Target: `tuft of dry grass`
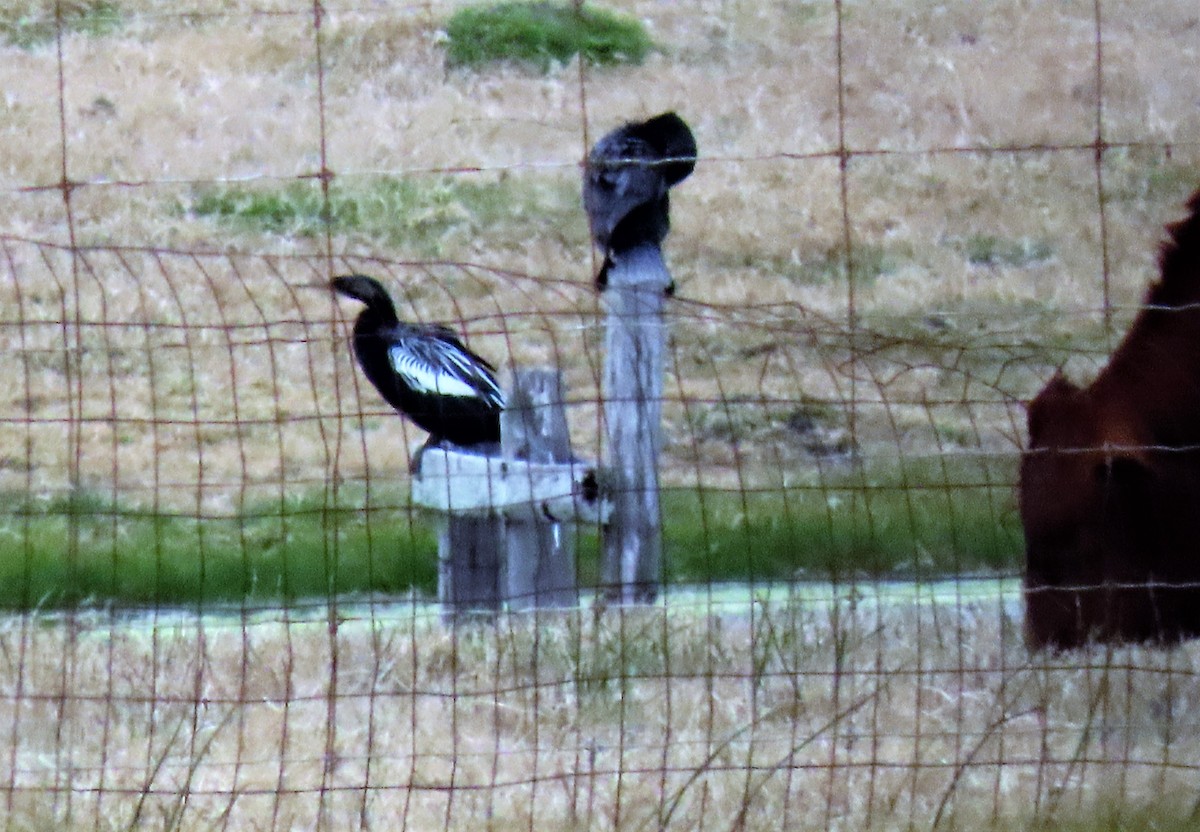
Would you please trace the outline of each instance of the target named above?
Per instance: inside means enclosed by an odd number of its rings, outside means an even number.
[[[73,615],[59,622],[9,617],[0,628],[0,780],[9,785],[0,795],[9,828],[93,829],[159,824],[171,829],[368,828],[474,829],[485,819],[495,829],[920,829],[1105,828],[1102,818],[1143,810],[1155,823],[1185,818],[1195,798],[1200,659],[1196,643],[1173,649],[1097,648],[1063,656],[1026,652],[1004,594],[931,591],[916,599],[879,601],[869,586],[834,603],[828,593],[762,594],[753,602],[678,597],[660,609],[581,609],[447,629],[424,607],[348,607],[287,617],[157,615],[136,622]]]

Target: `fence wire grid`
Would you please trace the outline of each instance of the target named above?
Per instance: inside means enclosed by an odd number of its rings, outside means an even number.
[[[1192,2],[844,0],[603,4],[644,23],[657,47],[641,63],[453,66],[446,61],[447,20],[465,4],[197,1],[176,9],[142,0],[27,1],[0,8],[0,328],[9,370],[0,407],[0,812],[5,830],[562,829],[1200,829],[1200,646],[1096,646],[1061,652],[1030,650],[1022,637],[1022,534],[1015,487],[1028,401],[1057,369],[1085,382],[1104,364],[1139,307],[1165,232],[1200,179],[1200,19]],[[379,277],[405,320],[446,323],[499,368],[550,366],[562,372],[573,451],[603,460],[603,304],[591,282],[599,265],[579,199],[581,164],[594,141],[616,125],[670,109],[687,119],[700,145],[696,172],[674,190],[665,255],[673,276],[660,470],[664,572],[656,604],[620,606],[598,592],[601,529],[572,526],[580,586],[577,604],[448,621],[437,601],[439,519],[411,503],[410,457],[426,436],[384,403],[356,368],[348,341],[356,308],[313,286],[350,271]]]

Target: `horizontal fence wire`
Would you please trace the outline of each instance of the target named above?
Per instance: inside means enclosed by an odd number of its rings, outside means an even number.
[[[1058,371],[1084,385],[1104,367],[1137,315],[1186,316],[1195,304],[1147,305],[1163,239],[1200,180],[1199,26],[1188,2],[920,2],[602,3],[646,28],[656,46],[639,62],[610,65],[573,58],[464,66],[447,58],[458,3],[196,2],[182,9],[136,0],[39,0],[0,10],[0,335],[9,374],[0,413],[0,827],[22,829],[834,829],[1191,828],[1200,816],[1200,646],[1088,642],[1069,650],[1032,644],[1026,605],[1053,604],[1064,619],[1198,586],[1162,576],[1028,586],[1018,479],[1022,462],[1193,457],[1192,444],[1112,443],[1028,450],[1028,404]],[[535,609],[536,592],[474,615],[449,612],[438,544],[446,524],[410,493],[425,432],[395,413],[360,372],[349,342],[359,306],[328,290],[336,274],[377,277],[405,322],[446,324],[510,384],[518,370],[547,366],[561,373],[571,449],[580,465],[606,461],[606,307],[579,189],[588,149],[610,129],[669,109],[690,123],[699,148],[695,172],[673,189],[664,255],[671,272],[659,471],[663,568],[654,603],[618,604],[605,587],[603,523],[563,524],[579,583],[569,603]],[[576,20],[597,12],[593,4],[560,4]]]

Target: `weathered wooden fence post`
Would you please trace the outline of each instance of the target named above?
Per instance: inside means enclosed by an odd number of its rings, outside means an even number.
[[[505,590],[510,608],[574,606],[578,601],[574,534],[561,520],[546,513],[541,506],[531,505],[526,516],[510,515],[505,519]],[[505,460],[522,460],[540,464],[571,463],[572,455],[562,392],[561,373],[555,370],[530,368],[516,371],[501,422],[502,452]]]
[[[602,579],[607,596],[625,603],[653,603],[662,581],[662,546],[658,472],[665,354],[664,304],[671,279],[657,244],[646,243],[623,253],[608,269],[604,297],[608,308],[604,381],[604,410],[607,439],[608,465],[614,478],[613,512],[604,532]]]
[[[412,482],[412,503],[435,510],[444,516],[439,531],[439,598],[445,619],[451,623],[464,613],[493,614],[506,604],[512,609],[577,603],[573,533],[563,528],[566,523],[606,521],[612,506],[593,465],[574,459],[570,450],[560,377],[556,370],[517,370],[502,421],[502,456],[486,456],[452,448],[426,448]]]
[[[443,616],[448,622],[463,614],[479,615],[498,612],[502,606],[501,545],[504,519],[493,515],[476,516],[464,514],[448,514],[439,519],[438,540],[438,599],[443,611]]]

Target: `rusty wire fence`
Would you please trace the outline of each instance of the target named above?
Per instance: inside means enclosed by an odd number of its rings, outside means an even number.
[[[1190,4],[845,2],[611,3],[646,23],[658,47],[641,65],[447,66],[445,24],[459,4],[197,2],[185,10],[131,2],[30,3],[1,13],[0,320],[8,379],[0,406],[0,815],[5,829],[1104,829],[1199,822],[1200,653],[1194,644],[1031,652],[1022,638],[1022,534],[1014,490],[1028,400],[1059,367],[1084,380],[1103,364],[1138,308],[1163,232],[1200,179],[1200,25]],[[598,594],[599,529],[573,526],[580,587],[577,605],[448,623],[437,605],[437,520],[409,500],[410,456],[425,436],[387,407],[355,368],[347,339],[355,310],[312,287],[339,273],[372,273],[391,290],[402,319],[446,322],[502,370],[545,365],[562,371],[574,453],[603,461],[603,310],[579,194],[580,162],[596,137],[623,121],[673,109],[689,120],[700,148],[695,176],[675,189],[666,255],[679,289],[670,303],[662,458],[664,572],[657,604],[619,607]]]

